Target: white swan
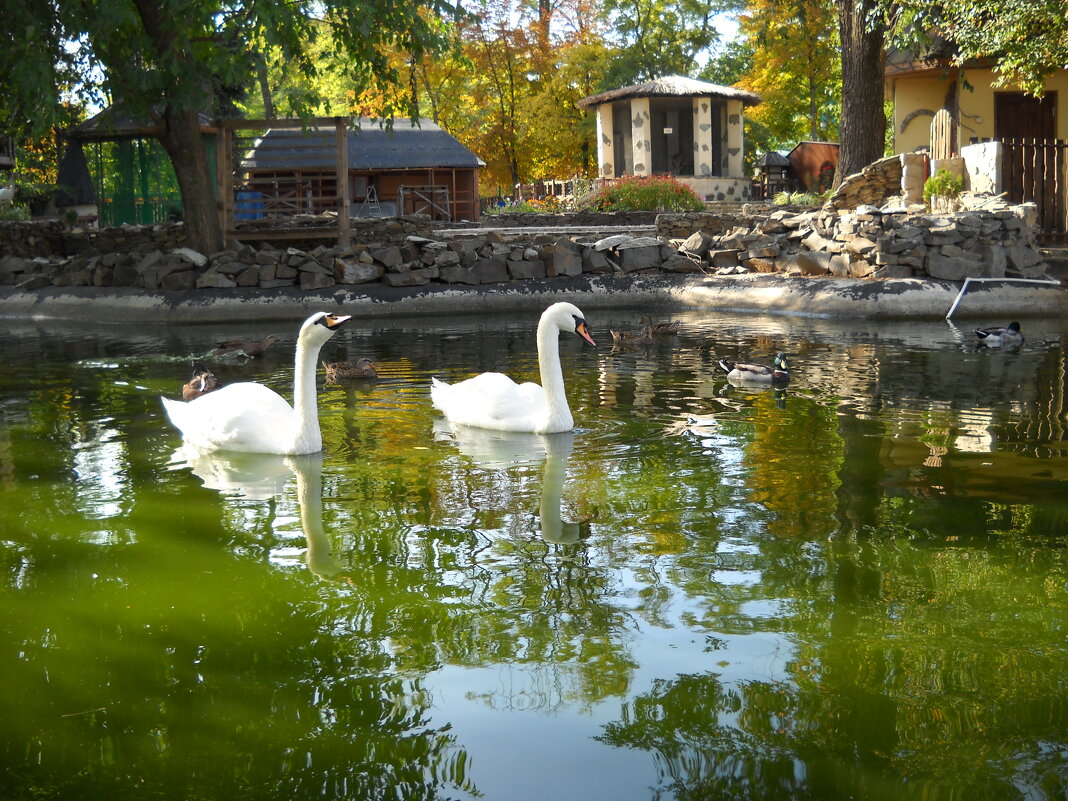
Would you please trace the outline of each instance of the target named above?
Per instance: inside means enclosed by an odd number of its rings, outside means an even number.
[[[434,424],[435,441],[452,441],[461,453],[482,468],[492,470],[506,470],[517,465],[531,464],[544,460],[543,477],[539,505],[540,535],[547,542],[561,544],[575,544],[581,537],[581,524],[564,521],[561,514],[562,498],[568,464],[574,445],[574,433],[570,431],[544,435],[522,432],[502,432],[455,425],[438,419]]]
[[[433,405],[444,413],[451,423],[489,429],[538,433],[554,433],[572,430],[574,424],[565,393],[559,355],[559,331],[572,331],[592,346],[596,347],[581,311],[573,304],[560,302],[548,307],[541,316],[537,331],[537,345],[541,385],[530,382],[519,384],[501,373],[488,372],[452,385],[432,378],[431,395]]]
[[[184,442],[171,457],[169,469],[190,468],[206,487],[232,497],[261,500],[283,496],[290,478],[296,476],[297,496],[301,525],[307,546],[305,560],[309,570],[321,578],[331,579],[345,568],[335,557],[329,537],[324,530],[322,508],[322,482],[323,454],[308,454],[296,456],[283,456],[274,454],[226,453],[203,451]]]
[[[315,376],[318,354],[322,346],[349,317],[318,312],[302,323],[297,340],[294,374],[294,406],[263,384],[248,382],[231,384],[186,403],[162,398],[163,405],[170,420],[181,432],[185,441],[202,449],[290,455],[315,453],[323,449],[317,411]]]

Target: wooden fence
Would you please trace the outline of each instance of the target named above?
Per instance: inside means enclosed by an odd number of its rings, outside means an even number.
[[[1003,139],[1002,188],[1013,202],[1034,202],[1038,210],[1037,224],[1039,241],[1043,244],[1068,244],[1068,140]]]

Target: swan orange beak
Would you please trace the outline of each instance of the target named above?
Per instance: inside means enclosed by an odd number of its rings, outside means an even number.
[[[587,325],[585,321],[579,321],[576,326],[575,332],[591,346],[596,347],[596,343],[590,334]]]
[[[327,314],[323,321],[327,328],[331,330],[335,329],[352,318],[348,315],[339,315]]]

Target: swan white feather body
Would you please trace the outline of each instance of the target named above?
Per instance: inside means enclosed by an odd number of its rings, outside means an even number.
[[[559,354],[559,333],[564,330],[574,332],[590,345],[595,347],[582,312],[571,303],[555,303],[541,315],[537,331],[537,345],[541,384],[530,382],[518,383],[500,372],[487,372],[452,385],[432,378],[431,397],[434,406],[444,413],[450,423],[488,429],[538,433],[556,433],[571,430],[575,425],[567,402]]]
[[[322,346],[349,317],[318,312],[302,324],[297,340],[294,370],[294,402],[292,406],[280,395],[262,384],[247,382],[231,384],[186,402],[162,398],[165,411],[186,442],[201,449],[289,455],[316,453],[322,449],[316,397],[315,374],[318,354]]]

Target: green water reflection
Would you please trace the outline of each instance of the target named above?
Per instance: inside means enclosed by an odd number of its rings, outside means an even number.
[[[218,339],[276,333],[284,340],[259,360],[211,364],[223,382],[254,378],[287,394],[295,322],[245,327],[135,328],[0,321],[0,344],[8,366],[0,376],[0,677],[0,798],[709,799],[1059,799],[1068,795],[1068,525],[1064,334],[1059,321],[1030,323],[1028,345],[1017,353],[976,351],[966,335],[942,324],[834,323],[684,313],[682,335],[634,350],[588,349],[563,339],[562,355],[577,431],[548,437],[453,432],[428,404],[429,376],[454,380],[488,368],[534,378],[533,316],[354,323],[326,347],[324,358],[375,358],[381,381],[319,387],[326,453],[311,457],[203,457],[185,452],[161,413],[159,394],[176,395],[193,361]],[[719,358],[769,358],[786,350],[795,376],[786,391],[731,388],[715,364]],[[588,314],[599,340],[611,326],[637,325],[640,309]]]

